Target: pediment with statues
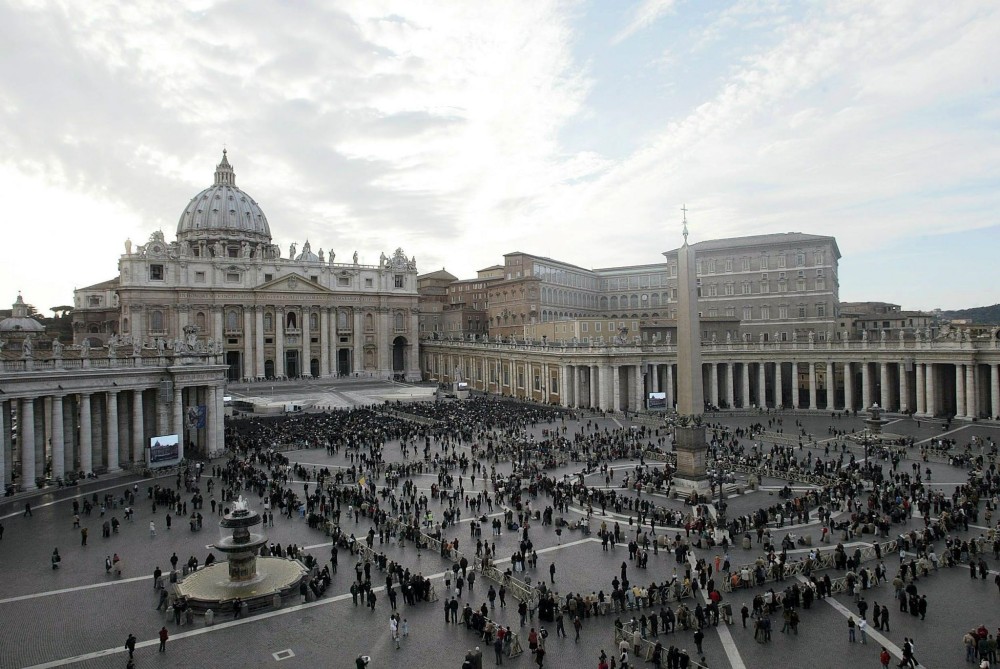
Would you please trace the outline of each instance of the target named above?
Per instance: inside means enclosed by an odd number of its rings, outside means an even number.
[[[335,294],[333,291],[315,282],[308,278],[296,273],[292,273],[268,281],[252,289],[253,293],[289,293],[316,294],[331,295]]]

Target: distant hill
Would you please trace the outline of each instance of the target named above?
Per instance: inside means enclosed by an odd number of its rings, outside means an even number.
[[[971,319],[973,324],[1000,324],[1000,304],[995,304],[991,306],[979,307],[950,311],[942,311],[941,316],[946,319]]]

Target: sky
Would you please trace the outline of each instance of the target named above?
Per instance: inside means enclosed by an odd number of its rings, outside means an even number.
[[[977,0],[790,2],[771,0],[510,1],[338,0],[0,1],[0,240],[0,302],[13,301],[18,291],[41,311],[72,302],[72,290],[114,277],[126,238],[143,244],[156,229],[172,241],[180,214],[191,198],[209,184],[225,147],[239,186],[259,202],[282,250],[293,242],[371,263],[401,247],[425,273],[444,268],[462,279],[518,250],[593,268],[657,262],[680,242],[681,207],[686,204],[692,240],[791,231],[836,236],[841,252],[840,299],[889,301],[909,309],[962,308],[1000,303],[1000,69],[1000,3]]]

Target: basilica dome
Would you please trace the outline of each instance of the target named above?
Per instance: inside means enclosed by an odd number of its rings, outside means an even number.
[[[244,242],[271,244],[271,235],[266,217],[257,202],[249,195],[235,185],[235,174],[224,149],[222,160],[217,166],[214,177],[214,184],[193,197],[182,213],[177,228],[177,240],[182,243],[213,242]]]
[[[35,333],[44,332],[45,328],[42,324],[28,315],[28,307],[24,302],[22,297],[19,293],[16,300],[13,305],[12,316],[4,319],[0,321],[0,332],[5,333],[11,333],[15,332],[26,333]]]

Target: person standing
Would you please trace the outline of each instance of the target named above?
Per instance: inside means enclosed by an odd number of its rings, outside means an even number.
[[[549,570],[551,583],[555,584],[554,583],[554,579],[556,571],[556,566],[554,562],[550,564]]]
[[[159,652],[165,653],[166,645],[169,635],[167,628],[164,625],[159,632]]]
[[[155,538],[156,534],[156,531],[155,522],[150,520],[149,525],[150,538]]]
[[[848,618],[849,642],[853,644],[856,640],[856,624],[853,616]]]
[[[391,637],[395,644],[396,649],[400,649],[399,636],[398,623],[396,619],[395,614],[390,616],[390,631]]]
[[[867,621],[862,617],[858,622],[858,629],[861,643],[866,645],[867,641],[866,642]]]
[[[575,642],[579,642],[580,636],[580,632],[582,628],[582,623],[579,616],[575,616],[573,624],[575,631]]]

